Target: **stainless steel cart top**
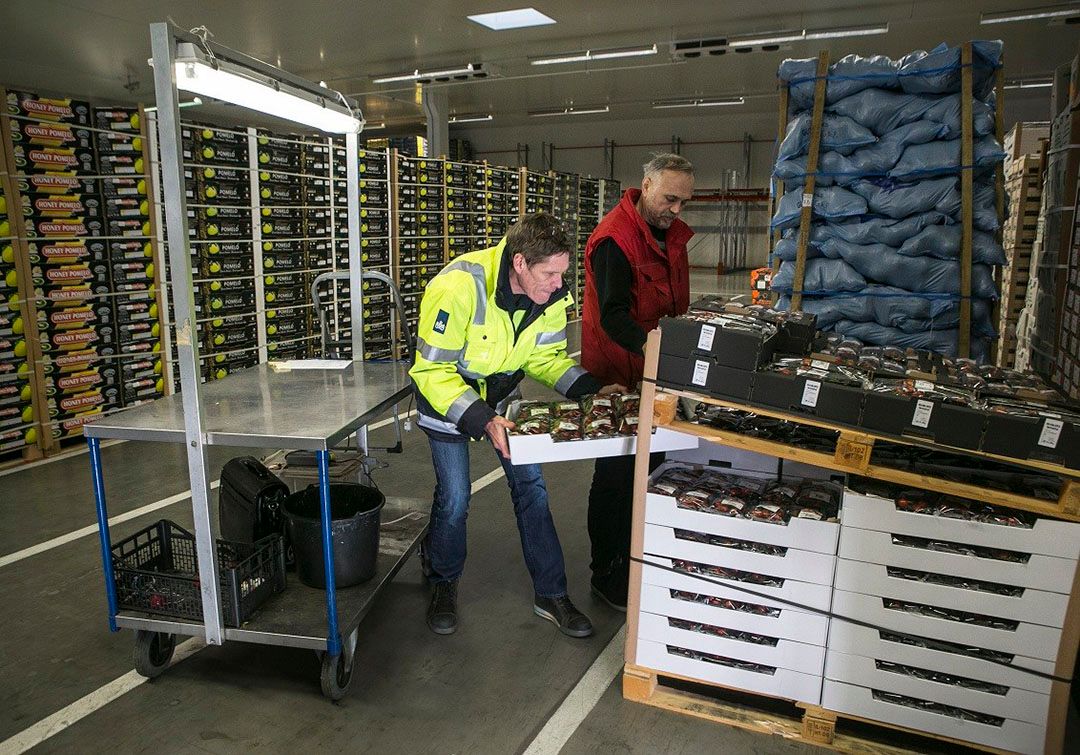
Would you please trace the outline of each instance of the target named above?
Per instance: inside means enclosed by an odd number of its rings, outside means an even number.
[[[381,363],[355,362],[343,369],[275,371],[262,364],[201,386],[201,399],[207,445],[270,447],[283,447],[315,451],[331,448],[394,404],[407,397],[410,390],[406,364],[395,362]],[[181,394],[174,394],[103,418],[85,426],[84,431],[88,437],[185,443],[185,422]]]

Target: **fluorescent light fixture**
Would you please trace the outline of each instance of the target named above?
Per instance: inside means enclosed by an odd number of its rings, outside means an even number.
[[[559,64],[611,59],[648,56],[657,54],[658,49],[655,43],[647,47],[616,48],[601,50],[591,50],[569,53],[559,56],[529,60],[531,65],[544,65]]]
[[[471,63],[467,65],[432,71],[421,71],[417,69],[411,72],[378,77],[371,80],[376,84],[387,83],[458,77],[474,77],[481,78],[487,75],[481,63]]]
[[[822,29],[802,29],[771,32],[753,36],[733,37],[728,40],[729,46],[733,48],[773,45],[800,41],[878,35],[887,33],[890,27],[886,23],[863,26],[841,27]]]
[[[178,102],[178,108],[186,108],[199,106],[203,104],[202,100],[198,97],[194,97],[191,101]],[[156,112],[156,106],[149,106],[144,108],[144,112]]]
[[[1000,23],[1018,22],[1043,19],[1065,18],[1073,16],[1080,16],[1080,5],[1065,6],[1055,5],[1032,8],[1021,10],[981,14],[980,24],[984,25]]]
[[[330,133],[357,133],[362,124],[349,107],[329,97],[323,98],[289,85],[285,82],[273,80],[250,69],[216,58],[211,58],[193,43],[179,43],[174,68],[177,89],[220,100],[302,124]]]
[[[453,115],[449,117],[448,122],[452,124],[457,123],[482,122],[493,120],[493,114],[476,114],[474,115]]]
[[[365,131],[385,129],[386,125],[385,121],[376,123],[369,122],[365,122],[364,126],[362,130]]]
[[[575,107],[571,106],[562,108],[548,109],[535,111],[531,111],[527,114],[532,117],[552,117],[566,115],[600,114],[609,112],[610,108],[607,104],[603,106]]]
[[[1003,88],[1007,90],[1025,89],[1048,88],[1053,86],[1053,80],[1049,78],[1043,79],[1033,79],[1006,81]]]
[[[732,106],[741,105],[745,103],[744,97],[734,97],[732,98],[697,98],[677,100],[655,101],[652,104],[653,109],[688,108],[697,107]]]
[[[503,11],[472,15],[467,16],[467,19],[493,30],[505,30],[544,25],[555,24],[556,20],[531,7]]]

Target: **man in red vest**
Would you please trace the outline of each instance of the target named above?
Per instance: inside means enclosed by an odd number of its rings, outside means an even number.
[[[603,218],[588,239],[585,251],[586,281],[583,300],[582,365],[602,383],[636,387],[643,378],[645,338],[664,316],[679,316],[687,311],[689,303],[689,266],[686,246],[693,232],[679,217],[694,188],[693,165],[677,154],[658,154],[645,164],[641,189],[627,189],[619,203]],[[616,609],[625,610],[628,586],[634,456],[597,458],[589,499],[588,527],[591,543],[592,592]],[[662,454],[653,454],[650,465],[653,469],[664,459]]]

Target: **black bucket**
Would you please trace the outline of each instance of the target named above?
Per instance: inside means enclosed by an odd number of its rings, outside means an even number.
[[[353,483],[330,483],[331,529],[335,567],[336,587],[341,588],[361,583],[374,577],[379,547],[381,509],[385,502],[385,496],[375,488]],[[296,562],[297,574],[301,582],[310,587],[325,589],[325,577],[320,518],[320,497],[318,485],[312,485],[287,497],[283,504]]]

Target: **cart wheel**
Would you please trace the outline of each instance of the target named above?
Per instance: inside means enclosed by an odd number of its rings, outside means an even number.
[[[149,631],[138,630],[133,655],[135,671],[146,678],[153,678],[161,674],[168,666],[173,654],[176,644],[176,635]]]
[[[353,664],[351,659],[347,659],[345,653],[334,656],[324,653],[322,657],[322,664],[320,681],[324,696],[334,701],[342,700],[348,692],[352,678]]]

